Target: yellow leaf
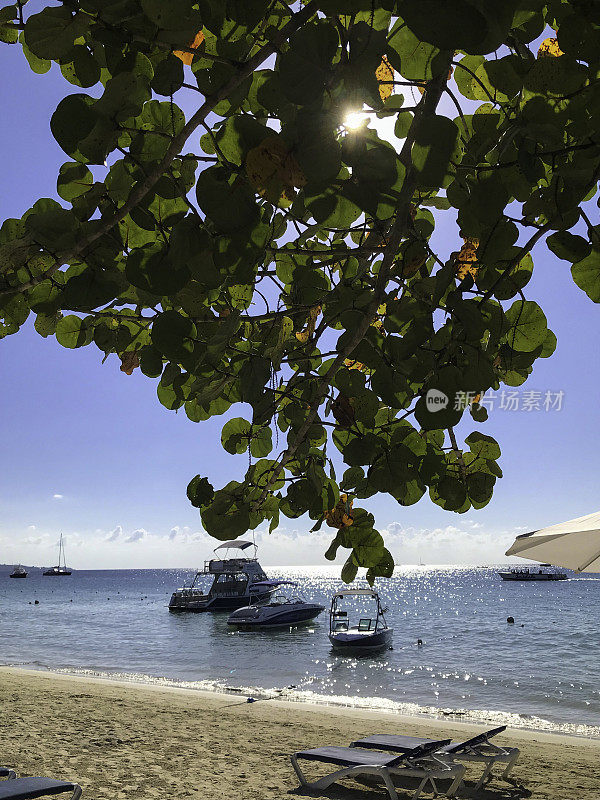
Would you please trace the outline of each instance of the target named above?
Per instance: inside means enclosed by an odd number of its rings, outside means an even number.
[[[383,56],[380,64],[375,71],[375,76],[379,84],[379,92],[381,100],[384,101],[394,93],[394,85],[390,82],[394,80],[394,70],[385,56]]]
[[[343,364],[349,369],[355,369],[365,373],[366,370],[365,365],[358,361],[351,359],[345,358]]]
[[[194,57],[194,54],[187,51],[178,50],[174,50],[173,54],[179,58],[186,65],[191,66]],[[187,47],[194,50],[198,48],[205,38],[201,29],[196,35],[193,41],[189,42]]]
[[[305,329],[295,333],[296,339],[302,343],[306,343],[315,331],[317,317],[321,311],[321,306],[318,305],[310,309],[307,321],[307,325]]]
[[[476,251],[480,241],[476,238],[466,237],[460,251],[457,253],[453,254],[457,265],[456,272],[457,278],[462,281],[470,274],[474,281],[477,276],[479,265]]]
[[[537,56],[538,58],[547,57],[553,57],[555,58],[564,55],[564,52],[560,49],[557,38],[553,37],[545,39],[539,47]]]
[[[274,135],[266,138],[256,147],[250,150],[247,155],[245,167],[248,178],[259,194],[267,199],[275,205],[287,206],[292,202],[295,195],[294,187],[303,187],[306,183],[306,179],[293,153],[289,151],[285,143],[280,137]]]
[[[346,494],[342,493],[334,509],[330,510],[325,513],[325,517],[327,525],[339,529],[353,525],[353,514],[352,507],[353,501],[348,499]]]

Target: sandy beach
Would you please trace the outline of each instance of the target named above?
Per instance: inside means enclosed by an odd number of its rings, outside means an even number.
[[[431,737],[464,737],[482,728],[448,721],[269,700],[248,704],[244,696],[210,694],[187,690],[0,668],[0,763],[12,766],[21,775],[45,775],[80,782],[86,798],[93,800],[187,798],[209,798],[213,800],[277,800],[293,795],[304,795],[290,766],[289,755],[294,750],[329,744],[348,744],[352,739],[376,732],[400,732]],[[521,748],[522,754],[513,775],[536,798],[543,800],[597,800],[600,795],[600,740],[509,729],[498,738],[498,743]],[[382,790],[349,782],[331,788],[321,796],[343,800],[378,800],[387,796]],[[498,780],[475,795],[483,800],[497,800],[527,796]],[[479,767],[469,767],[462,796],[471,796]],[[410,798],[410,792],[398,790],[400,799]]]

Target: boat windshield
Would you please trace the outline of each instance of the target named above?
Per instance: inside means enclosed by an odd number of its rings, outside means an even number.
[[[330,632],[357,631],[363,633],[374,632],[387,627],[384,616],[384,612],[377,593],[367,590],[357,590],[356,593],[346,590],[333,596],[330,614]]]
[[[242,572],[236,573],[223,573],[217,576],[214,583],[211,591],[216,594],[244,594],[248,581],[248,575]]]

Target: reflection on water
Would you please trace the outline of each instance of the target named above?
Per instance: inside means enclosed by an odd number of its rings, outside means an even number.
[[[33,572],[26,581],[12,581],[0,575],[0,632],[3,642],[2,663],[142,676],[145,680],[162,679],[208,688],[244,687],[256,694],[282,692],[291,699],[314,699],[409,711],[459,708],[470,716],[595,733],[584,726],[600,726],[600,691],[597,678],[600,649],[598,631],[600,620],[600,580],[580,578],[553,584],[503,583],[492,568],[450,567],[400,567],[390,581],[382,581],[378,587],[389,625],[394,628],[394,649],[365,659],[334,654],[329,644],[327,611],[306,627],[273,631],[233,632],[226,624],[227,614],[169,614],[166,607],[171,590],[191,577],[192,572],[165,570],[78,571],[71,578],[49,579]],[[340,585],[337,567],[267,569],[270,577],[299,581],[304,598],[328,606],[331,595]],[[505,623],[508,616],[515,617],[515,625]]]

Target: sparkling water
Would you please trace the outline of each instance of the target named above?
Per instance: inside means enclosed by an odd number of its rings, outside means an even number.
[[[34,569],[26,580],[9,580],[8,572],[0,574],[0,660],[4,664],[203,688],[246,692],[256,697],[284,696],[291,700],[306,700],[413,713],[444,714],[460,718],[600,736],[600,579],[573,575],[563,582],[502,582],[495,567],[398,567],[392,580],[380,580],[378,588],[388,624],[394,628],[393,649],[367,657],[355,658],[334,653],[328,640],[328,610],[307,626],[275,631],[233,631],[226,625],[227,613],[171,614],[166,607],[172,590],[192,579],[192,570],[136,570],[74,571],[71,577],[49,578]],[[303,598],[329,606],[332,593],[342,587],[338,567],[266,567],[269,577],[296,580]]]

